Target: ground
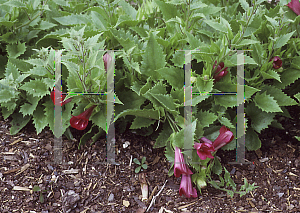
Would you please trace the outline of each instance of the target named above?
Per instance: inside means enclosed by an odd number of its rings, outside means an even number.
[[[236,193],[233,198],[229,197],[226,192],[218,190],[208,185],[200,194],[198,190],[198,197],[189,199],[179,195],[180,178],[168,177],[169,163],[164,156],[164,149],[152,149],[154,142],[147,138],[127,131],[123,134],[116,133],[116,160],[120,165],[99,164],[98,162],[105,162],[106,152],[106,144],[105,139],[98,140],[95,144],[84,146],[81,150],[77,149],[78,141],[69,141],[63,135],[63,154],[66,164],[62,165],[53,164],[53,136],[50,130],[46,129],[36,136],[33,124],[29,124],[20,132],[12,137],[9,133],[10,126],[9,119],[4,120],[1,115],[0,120],[0,212],[39,212],[43,213],[62,212],[144,212],[149,206],[152,198],[142,202],[139,175],[133,171],[138,166],[130,160],[136,158],[141,159],[144,155],[149,168],[144,171],[145,178],[149,186],[149,195],[157,195],[166,181],[165,186],[148,212],[300,212],[300,155],[300,143],[293,136],[300,135],[300,123],[299,106],[287,107],[293,119],[277,116],[278,121],[283,125],[285,130],[269,128],[261,132],[259,136],[262,142],[262,147],[256,151],[246,152],[246,159],[253,163],[245,165],[227,164],[235,160],[235,151],[227,151],[219,150],[216,155],[221,158],[221,163],[231,172],[231,176],[239,188],[246,178],[250,184],[255,183],[260,187],[240,198]],[[39,186],[42,192],[32,191],[35,185]]]

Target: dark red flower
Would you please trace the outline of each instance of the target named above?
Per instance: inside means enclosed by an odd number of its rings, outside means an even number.
[[[89,118],[91,115],[93,111],[93,109],[97,106],[95,105],[94,105],[79,115],[77,116],[73,116],[73,114],[71,120],[70,118],[70,123],[72,127],[78,130],[83,130],[87,127],[89,119]]]
[[[183,194],[188,198],[192,197],[195,198],[197,197],[197,191],[196,189],[192,187],[191,175],[187,175],[183,174],[182,177],[182,178],[179,191],[179,195],[181,196]]]
[[[174,176],[176,177],[180,177],[180,175],[185,174],[185,175],[189,175],[193,174],[192,172],[187,166],[184,160],[183,154],[181,152],[180,148],[179,148],[175,146],[175,153],[174,170]]]
[[[194,146],[194,147],[197,151],[197,153],[198,155],[201,160],[206,160],[204,159],[209,158],[213,159],[214,158],[211,153],[212,152],[216,151],[215,150],[213,146],[211,141],[209,142],[206,141],[203,143],[196,143],[195,141]],[[209,140],[203,137],[200,140],[202,139],[203,142],[203,138],[205,140],[205,139],[209,141]]]
[[[281,61],[280,57],[276,56],[274,57],[269,61],[273,61],[273,68],[275,69],[279,69],[282,65],[282,59]]]
[[[66,96],[67,95],[61,95],[63,101],[61,102],[61,106],[65,105],[67,103],[71,102],[72,98],[70,98],[66,100],[64,100]],[[53,103],[55,104],[55,88],[51,93],[50,97],[51,97]]]
[[[220,80],[222,78],[228,73],[227,69],[229,68],[227,67],[224,68],[224,62],[223,62],[219,63],[219,64],[216,71],[215,72],[213,78],[215,79],[214,82],[216,82]],[[213,69],[214,69],[217,63],[217,62],[216,60],[214,66],[213,64]]]
[[[294,11],[292,12],[294,12],[298,15],[300,15],[300,4],[299,0],[293,0],[287,4],[288,7]]]
[[[103,57],[104,65],[106,73],[108,68],[108,67],[111,63],[112,62],[112,58],[107,52]]]
[[[234,136],[232,132],[231,132],[229,128],[227,128],[224,126],[222,126],[219,131],[220,133],[219,135],[213,143],[214,144],[212,144],[215,150],[217,150],[222,147],[229,143],[233,140]]]

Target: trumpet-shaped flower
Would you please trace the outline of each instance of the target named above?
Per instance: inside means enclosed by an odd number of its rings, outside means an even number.
[[[108,68],[108,67],[111,63],[112,62],[112,58],[107,52],[103,57],[104,65],[106,73]]]
[[[273,61],[273,68],[275,69],[279,69],[282,65],[282,59],[281,61],[280,57],[276,56],[274,57],[269,61]]]
[[[87,127],[89,119],[89,118],[91,115],[93,111],[93,109],[97,106],[95,105],[94,105],[79,115],[77,116],[73,116],[73,114],[71,120],[70,118],[70,123],[72,127],[78,130],[83,130]]]
[[[300,15],[300,4],[299,0],[290,0],[292,1],[288,3],[287,5],[290,9],[294,10],[292,11],[294,12],[298,15]]]
[[[219,64],[216,71],[215,72],[213,78],[215,79],[214,82],[217,82],[218,81],[226,75],[227,75],[228,71],[227,72],[228,67],[225,67],[224,69],[224,62],[223,62],[219,63]],[[216,60],[214,66],[213,64],[213,69],[214,69],[217,63],[217,62]]]
[[[212,152],[216,151],[215,150],[210,140],[210,143],[206,141],[207,142],[201,143],[196,143],[195,142],[194,147],[197,151],[197,153],[199,157],[202,160],[206,160],[204,159],[209,158],[213,159],[214,158],[211,153]],[[205,139],[209,141],[209,140],[203,137]]]
[[[179,191],[179,195],[181,196],[183,194],[188,198],[192,197],[195,198],[197,197],[197,191],[196,189],[192,187],[191,175],[187,175],[183,174],[182,177],[182,178]]]
[[[184,160],[183,154],[182,154],[180,149],[177,147],[175,147],[175,154],[174,169],[174,173],[175,177],[180,177],[181,174],[188,175],[194,174],[192,172],[187,166]]]
[[[224,126],[222,126],[219,131],[220,133],[219,135],[213,143],[214,144],[212,144],[215,150],[217,150],[222,147],[229,143],[233,140],[234,136],[232,132],[231,132],[229,128],[227,128]]]
[[[62,100],[64,101],[61,102],[61,106],[65,105],[67,103],[71,102],[72,98],[70,98],[66,100],[64,100],[66,96],[67,95],[62,95]],[[55,90],[52,91],[50,96],[53,103],[55,104]]]

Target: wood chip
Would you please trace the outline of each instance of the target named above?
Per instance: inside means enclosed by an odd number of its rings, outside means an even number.
[[[20,172],[18,172],[15,176],[19,175],[20,174],[26,170],[26,169],[30,167],[30,164],[25,164],[25,165],[21,167]]]
[[[62,172],[65,174],[77,174],[79,171],[79,169],[71,169],[69,170],[63,170]]]
[[[13,145],[23,140],[23,138],[18,138],[20,139],[13,141],[15,142],[13,142],[8,145]]]
[[[14,186],[12,190],[25,191],[30,191],[30,189],[26,187],[16,186]]]

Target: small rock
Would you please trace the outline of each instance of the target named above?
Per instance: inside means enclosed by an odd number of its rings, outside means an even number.
[[[285,194],[283,193],[277,193],[277,194],[279,197],[280,198]]]
[[[80,200],[80,196],[73,191],[74,190],[69,190],[67,193],[66,192],[62,198],[63,211],[67,213],[71,212],[71,210],[75,208],[77,206],[77,202]]]
[[[114,194],[112,193],[109,195],[108,202],[112,202],[114,199]]]

